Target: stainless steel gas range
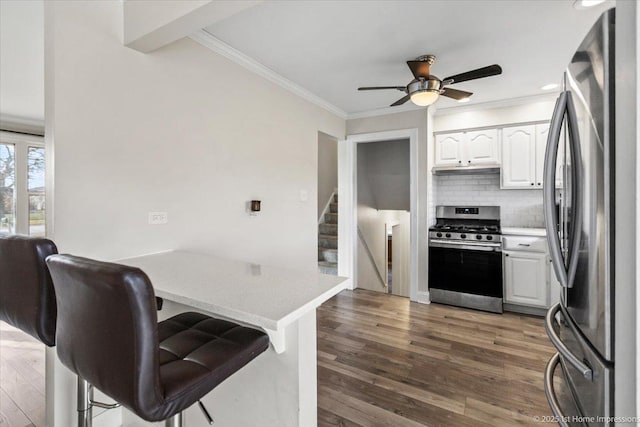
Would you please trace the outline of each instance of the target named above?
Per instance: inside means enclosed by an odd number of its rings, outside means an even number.
[[[429,229],[429,284],[431,301],[446,304],[494,312],[502,313],[503,288],[500,219],[500,206],[436,206],[436,224]]]

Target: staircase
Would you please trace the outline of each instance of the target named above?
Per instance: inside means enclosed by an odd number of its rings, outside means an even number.
[[[338,255],[337,251],[338,239],[338,196],[334,193],[333,200],[329,206],[329,211],[324,214],[324,222],[319,224],[318,241],[318,260],[319,272],[325,274],[337,275],[337,261]]]

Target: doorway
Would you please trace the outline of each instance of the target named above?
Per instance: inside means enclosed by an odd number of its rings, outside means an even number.
[[[357,240],[356,257],[357,287],[374,291],[410,297],[409,279],[411,198],[410,169],[410,141],[407,137],[401,139],[360,143],[356,147],[356,218]]]

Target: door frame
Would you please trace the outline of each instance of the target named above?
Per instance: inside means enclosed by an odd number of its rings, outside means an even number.
[[[357,226],[357,145],[365,143],[389,141],[403,139],[409,139],[410,149],[410,293],[410,299],[416,301],[418,297],[418,210],[418,151],[419,141],[417,128],[410,128],[397,130],[348,135],[346,139],[338,142],[338,214],[338,275],[350,278],[348,285],[353,291],[357,286],[357,245],[358,241]]]

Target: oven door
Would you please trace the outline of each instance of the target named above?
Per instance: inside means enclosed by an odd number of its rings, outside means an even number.
[[[502,299],[503,295],[502,274],[502,253],[493,249],[486,250],[484,246],[476,248],[464,246],[454,248],[443,245],[439,246],[431,243],[429,249],[429,288],[469,294],[493,297]]]

